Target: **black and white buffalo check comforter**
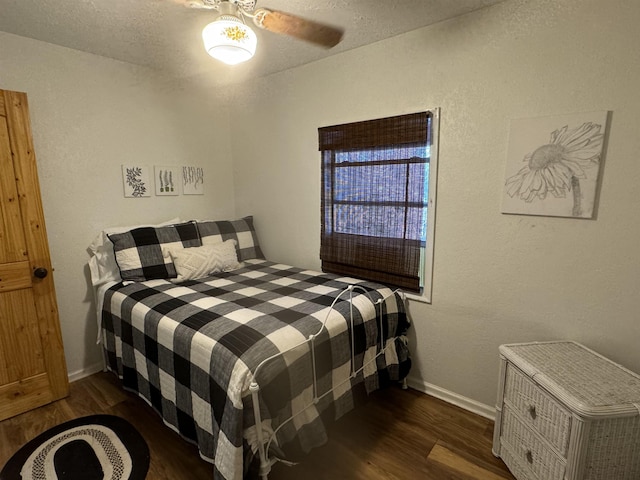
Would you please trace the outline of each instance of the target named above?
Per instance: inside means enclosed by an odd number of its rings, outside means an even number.
[[[354,406],[354,390],[364,387],[368,392],[378,388],[381,379],[398,379],[398,336],[403,335],[408,327],[403,301],[397,293],[381,285],[314,272],[261,260],[249,260],[241,269],[198,280],[175,284],[165,280],[115,284],[105,292],[102,318],[103,342],[109,368],[121,378],[124,387],[135,391],[158,411],[165,423],[198,445],[201,456],[214,464],[214,479],[240,479],[251,455],[257,448],[256,428],[249,387],[255,367],[265,359],[299,344],[317,331],[326,319],[326,329],[314,340],[318,402],[313,406],[314,386],[309,345],[303,345],[265,364],[255,379],[260,386],[262,429],[268,435],[286,419],[312,405],[280,428],[272,449],[281,455],[295,456],[327,441],[324,421],[338,418]],[[347,295],[330,308],[336,297],[350,284],[356,284],[367,292],[354,288],[352,308]],[[352,342],[354,347],[355,369],[365,368],[354,377],[351,366]],[[349,311],[353,311],[355,336],[352,341],[349,324]],[[382,311],[381,320],[376,318],[376,310]],[[373,305],[379,299],[384,299],[380,306]]]

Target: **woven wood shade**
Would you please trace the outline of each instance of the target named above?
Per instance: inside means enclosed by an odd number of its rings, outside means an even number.
[[[319,151],[356,149],[392,146],[427,142],[428,124],[428,112],[410,114],[326,127],[319,128]]]
[[[427,112],[319,128],[319,149],[322,153],[322,190],[321,257],[323,271],[373,280],[412,291],[419,291],[421,250],[424,245],[424,225],[427,205],[425,184],[429,160],[427,154],[429,117]]]

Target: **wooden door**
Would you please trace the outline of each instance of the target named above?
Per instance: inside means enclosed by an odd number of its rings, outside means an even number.
[[[26,94],[0,90],[0,420],[4,419],[64,397],[68,394],[68,380],[60,329],[57,306],[36,166]]]

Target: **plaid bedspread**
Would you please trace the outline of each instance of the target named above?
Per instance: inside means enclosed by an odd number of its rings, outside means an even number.
[[[408,326],[402,299],[388,288],[375,284],[305,270],[261,260],[249,260],[242,269],[176,285],[164,279],[115,285],[105,292],[102,320],[104,348],[109,368],[121,378],[124,387],[136,392],[158,411],[165,423],[185,437],[197,443],[201,456],[214,464],[214,479],[239,480],[251,454],[257,450],[256,428],[249,388],[254,370],[264,359],[288,350],[318,332],[326,319],[326,328],[314,341],[317,382],[315,395],[309,344],[299,346],[283,356],[278,356],[261,367],[256,380],[260,387],[262,428],[267,436],[294,413],[300,413],[280,428],[273,446],[280,455],[295,456],[327,441],[324,420],[338,418],[354,407],[354,388],[365,386],[368,392],[377,388],[381,378],[398,379],[397,336],[405,333]],[[348,285],[357,283],[351,307],[348,294],[331,306],[335,299]],[[350,334],[349,319],[352,310],[355,325],[353,339]],[[356,370],[365,366],[356,376],[352,375],[352,344]],[[377,356],[381,341],[385,346],[384,353]],[[381,319],[377,319],[376,310],[382,309]],[[373,304],[379,299],[385,299],[379,306]]]

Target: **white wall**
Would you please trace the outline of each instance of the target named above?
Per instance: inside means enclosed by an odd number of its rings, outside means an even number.
[[[143,68],[0,32],[0,88],[28,92],[38,166],[68,367],[71,374],[96,365],[101,359],[94,343],[96,328],[86,266],[88,244],[104,226],[162,220],[172,216],[220,218],[254,213],[261,242],[269,259],[318,269],[320,159],[317,149],[317,127],[410,112],[436,106],[442,109],[433,304],[412,303],[413,385],[433,391],[436,386],[490,406],[495,402],[498,363],[497,348],[500,343],[565,338],[578,340],[636,371],[640,371],[640,320],[636,300],[640,275],[640,219],[636,212],[640,168],[636,113],[640,110],[640,31],[640,4],[634,0],[615,0],[605,3],[594,0],[511,0],[490,8],[237,87],[230,127],[226,107],[208,93],[188,91]],[[613,113],[596,220],[587,220],[501,215],[500,205],[510,118],[610,109]],[[129,163],[206,166],[206,195],[199,197],[123,199],[120,164]]]
[[[0,32],[0,88],[26,92],[28,96],[39,176],[52,261],[68,371],[75,376],[102,363],[95,341],[97,329],[87,266],[87,247],[102,229],[109,226],[157,222],[177,216],[184,218],[228,218],[234,214],[234,199],[228,125],[226,108],[219,106],[215,99],[195,95],[168,82],[151,71],[113,60],[21,37]],[[205,196],[123,198],[121,165],[128,163],[147,165],[195,165],[205,167]]]
[[[441,388],[485,405],[495,404],[498,368],[498,346],[502,343],[554,339],[575,339],[640,373],[640,317],[637,305],[640,279],[640,221],[637,190],[640,183],[638,116],[640,109],[640,3],[635,0],[564,0],[512,0],[468,15],[256,81],[238,88],[232,119],[236,204],[239,213],[253,213],[264,250],[269,259],[319,269],[320,156],[317,151],[317,127],[417,111],[430,107],[441,107],[440,145],[433,304],[411,303],[414,321],[412,385],[434,392]],[[510,119],[599,110],[613,111],[597,215],[594,221],[500,214],[500,207]],[[249,139],[237,134],[251,131]]]

